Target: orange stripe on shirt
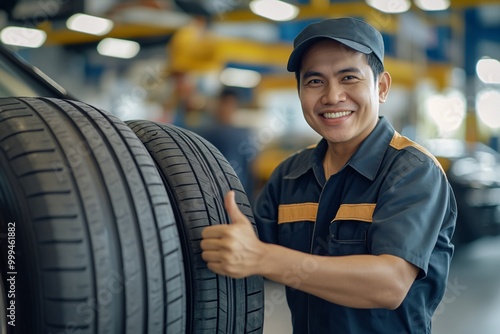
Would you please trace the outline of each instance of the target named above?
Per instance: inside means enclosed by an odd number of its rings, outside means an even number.
[[[298,203],[296,204],[285,204],[279,205],[278,212],[278,224],[298,222],[301,221],[306,221],[315,222],[318,208],[318,203]]]
[[[444,169],[438,160],[426,149],[420,145],[401,135],[397,132],[395,132],[393,137],[390,143],[390,147],[391,146],[398,150],[401,150],[409,146],[413,147],[417,149],[426,155],[430,157],[446,176]]]
[[[367,222],[372,223],[373,219],[373,215],[376,205],[375,203],[364,203],[360,204],[342,204],[339,209],[333,221],[340,220],[355,220]]]

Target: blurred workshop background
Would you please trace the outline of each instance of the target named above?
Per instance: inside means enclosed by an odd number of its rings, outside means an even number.
[[[229,0],[0,0],[0,44],[38,68],[78,99],[109,111],[123,119],[146,119],[179,125],[199,133],[228,150],[221,149],[238,173],[251,201],[279,161],[298,150],[319,140],[303,119],[293,74],[286,72],[286,63],[294,36],[307,24],[325,18],[351,16],[368,21],[382,32],[386,47],[386,68],[394,79],[388,102],[382,105],[381,114],[389,118],[398,131],[429,148],[438,158],[447,172],[456,194],[460,212],[455,242],[457,246],[447,293],[435,316],[434,334],[500,334],[500,193],[500,0]],[[290,333],[289,315],[282,287],[269,282],[266,288],[266,333]]]

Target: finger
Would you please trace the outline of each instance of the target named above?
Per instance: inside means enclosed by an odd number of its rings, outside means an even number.
[[[211,238],[218,239],[223,237],[224,236],[225,230],[227,227],[227,225],[211,225],[213,226],[208,226],[203,229],[201,237],[205,239]]]
[[[240,272],[229,269],[222,263],[218,262],[211,262],[207,263],[207,266],[210,270],[219,275],[235,278],[242,278],[246,277],[246,275],[241,273]]]
[[[204,239],[200,242],[200,246],[202,250],[206,251],[213,250],[217,250],[221,249],[221,246],[220,239]]]
[[[209,269],[215,273],[219,275],[227,276],[225,275],[225,271],[223,268],[222,264],[217,262],[208,262],[207,265],[208,269]]]
[[[235,192],[231,189],[226,195],[224,200],[226,209],[232,224],[245,223],[249,222],[247,218],[240,210],[235,200]]]
[[[207,250],[209,251],[203,251],[202,254],[202,259],[208,263],[217,263],[221,262],[220,257],[220,255],[218,251],[213,251]]]

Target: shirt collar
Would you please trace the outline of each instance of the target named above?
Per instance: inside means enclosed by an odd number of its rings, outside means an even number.
[[[306,173],[310,170],[314,171],[316,176],[321,175],[322,167],[322,161],[328,147],[328,145],[325,139],[321,139],[319,143],[306,149],[311,150],[311,154],[305,154],[299,157],[303,161],[298,161],[296,165],[297,167],[293,169],[286,175],[285,174],[285,179],[294,179],[298,178]]]
[[[394,136],[395,130],[385,117],[382,116],[374,129],[362,143],[358,149],[351,158],[348,163],[348,164],[360,174],[373,181],[375,178],[382,162],[386,150]]]
[[[349,165],[359,173],[364,176],[373,181],[375,178],[380,166],[387,147],[388,147],[395,131],[386,118],[382,116],[374,129],[362,143],[358,149],[351,158],[347,164]],[[324,138],[313,148],[308,149],[312,149],[312,153],[303,156],[303,161],[297,162],[297,167],[285,175],[285,179],[296,179],[313,169],[317,179],[322,173],[322,161],[326,152],[328,145]]]

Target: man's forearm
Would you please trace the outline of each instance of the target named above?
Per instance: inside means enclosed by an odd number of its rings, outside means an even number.
[[[303,253],[277,245],[265,244],[265,248],[261,270],[263,276],[269,279],[314,295],[337,304],[355,308],[384,308],[393,309],[398,307],[406,295],[418,272],[418,268],[399,258],[389,255],[356,255],[336,257],[320,256]]]

